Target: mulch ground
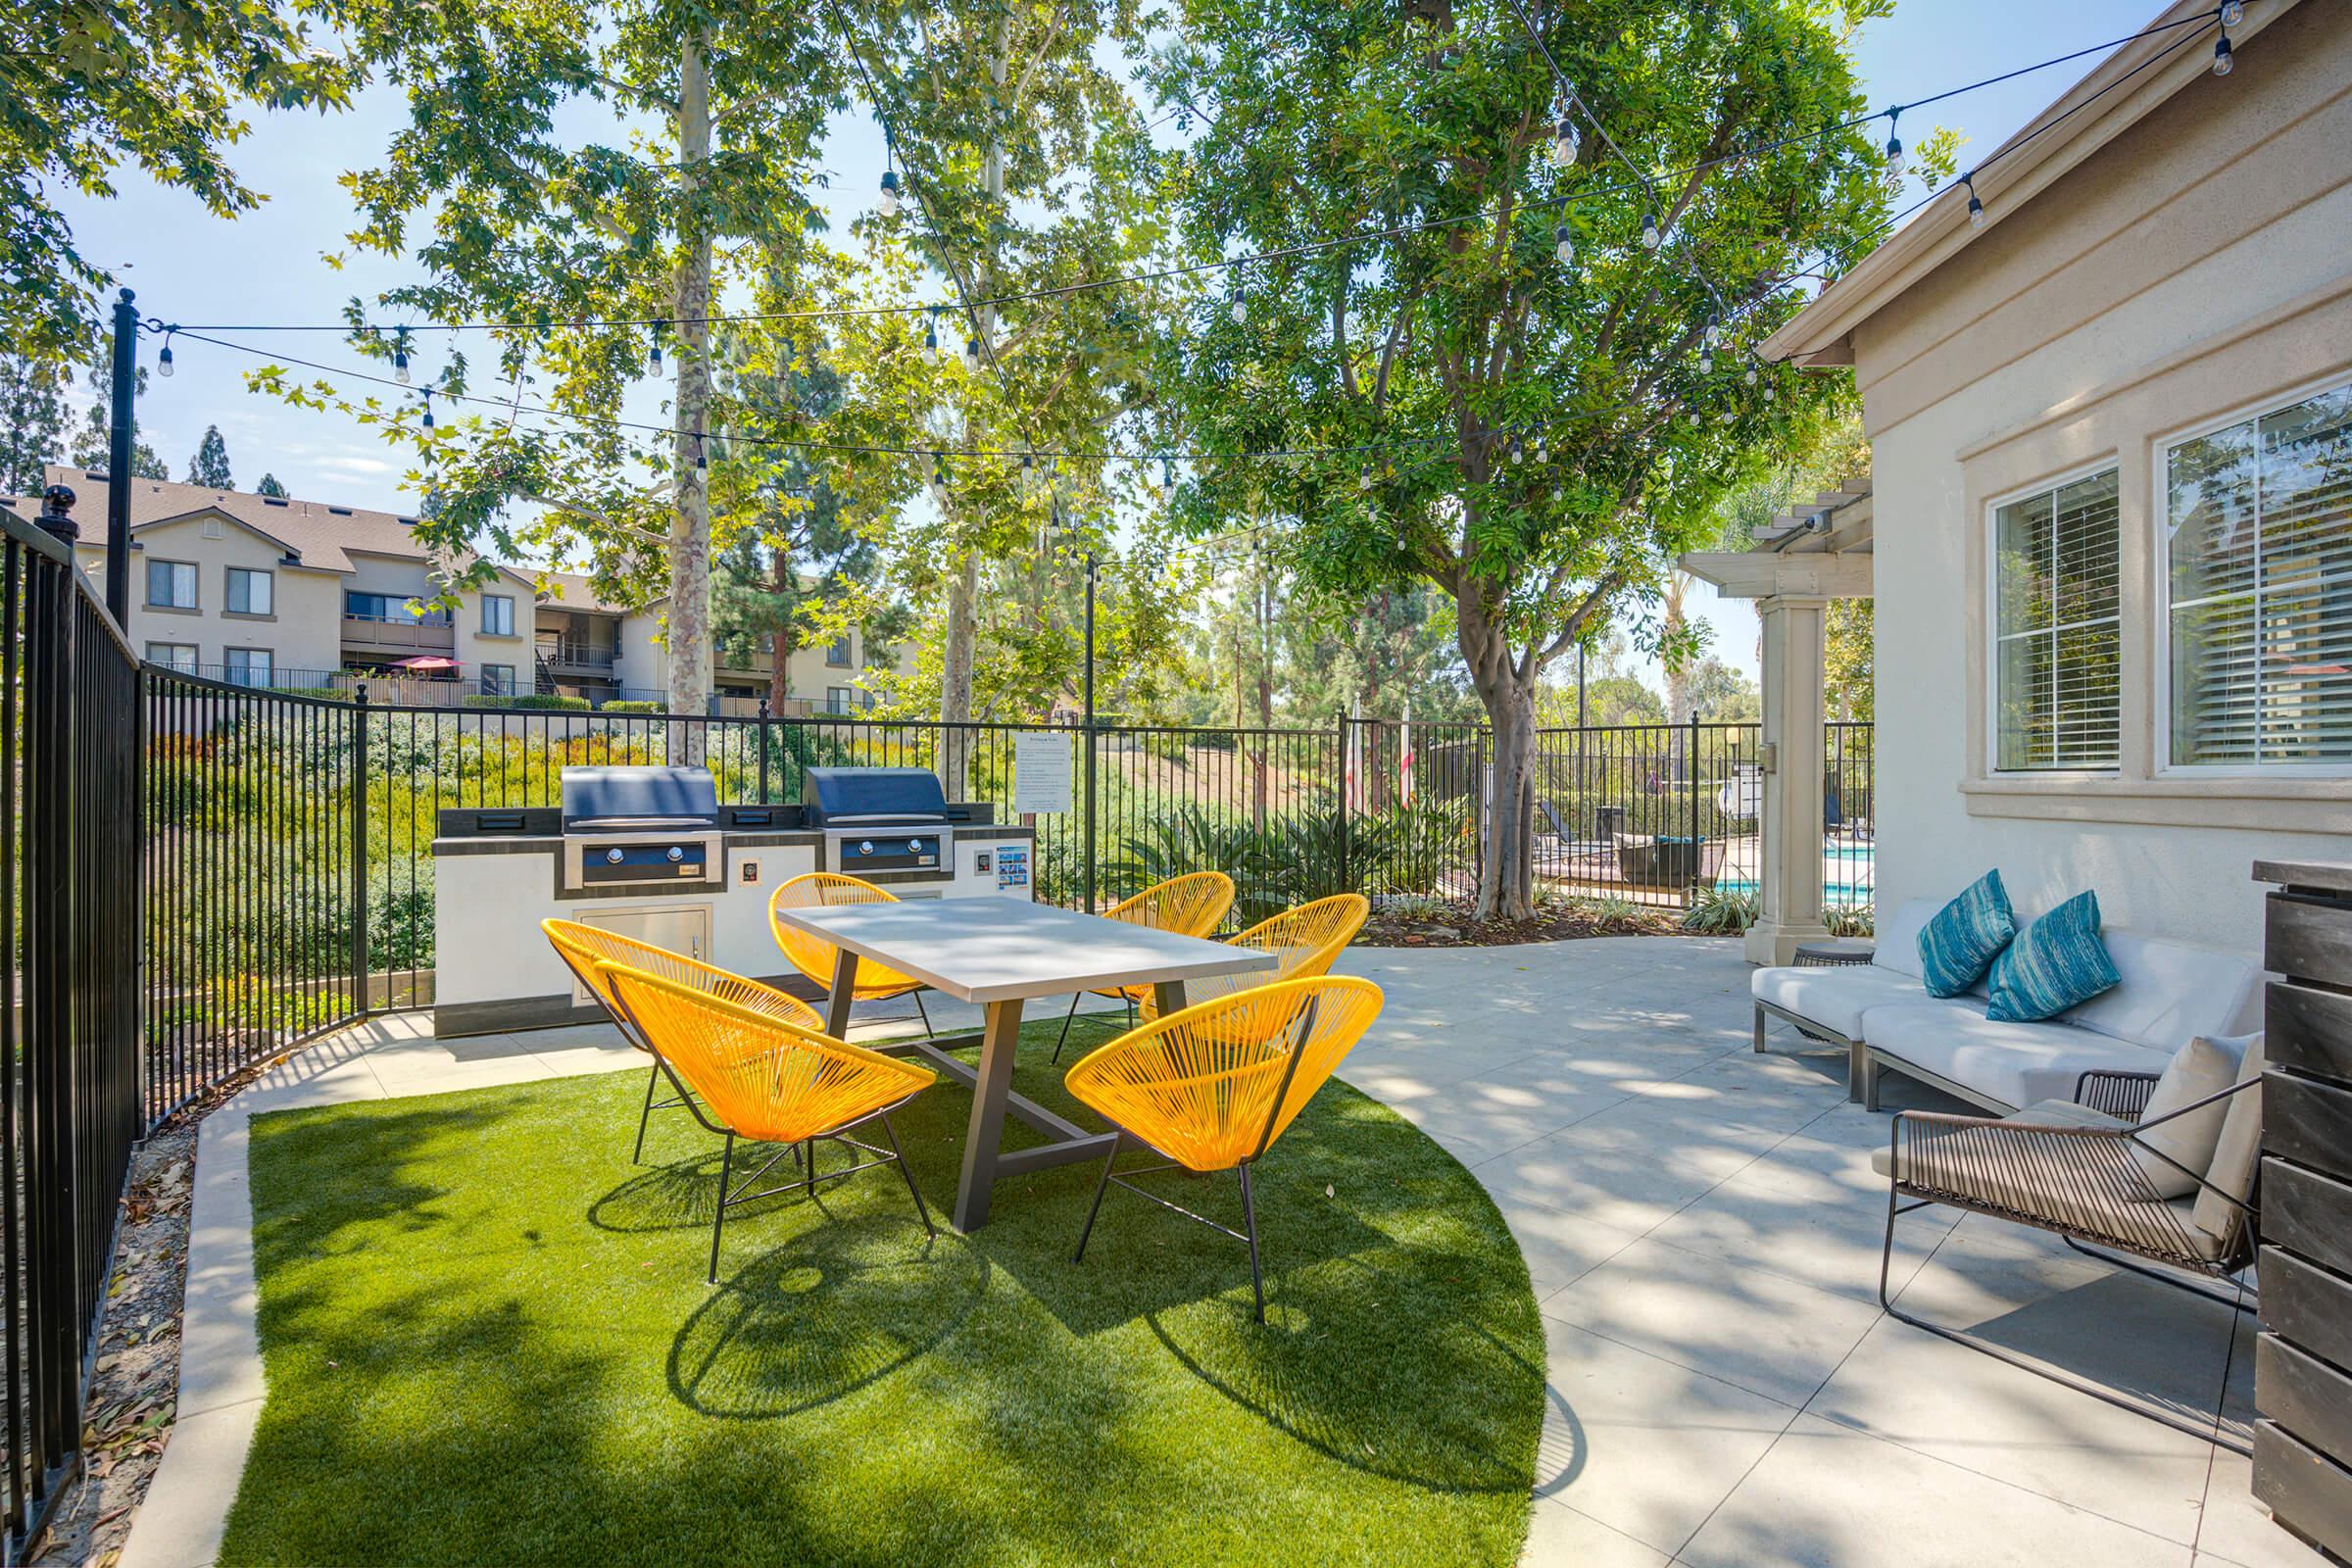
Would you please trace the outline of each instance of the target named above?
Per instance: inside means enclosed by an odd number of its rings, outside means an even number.
[[[1357,941],[1359,945],[1382,947],[1418,947],[1501,946],[1611,936],[1680,934],[1677,911],[1665,909],[1600,914],[1589,908],[1567,906],[1540,907],[1533,918],[1525,920],[1478,920],[1468,900],[1444,904],[1435,911],[1415,906],[1409,913],[1376,907]]]
[[[84,1473],[62,1491],[49,1531],[29,1562],[108,1568],[119,1558],[175,1420],[187,1247],[198,1133],[203,1116],[234,1097],[272,1063],[250,1066],[174,1113],[135,1152],[123,1200],[115,1263],[109,1278],[84,1423]]]

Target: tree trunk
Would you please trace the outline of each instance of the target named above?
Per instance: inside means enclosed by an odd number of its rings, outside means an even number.
[[[1668,729],[1667,746],[1670,761],[1688,761],[1680,756],[1685,749],[1687,724],[1690,714],[1690,670],[1679,657],[1664,666],[1666,689],[1666,715],[1669,726],[1684,726]],[[1663,628],[1670,646],[1686,624],[1684,603],[1691,579],[1680,571],[1671,572],[1663,597]]]
[[[967,801],[969,760],[973,750],[973,687],[976,645],[979,564],[977,550],[967,549],[949,586],[942,648],[941,706],[942,734],[937,756],[942,788],[951,801]]]
[[[1493,737],[1492,778],[1488,781],[1483,852],[1476,910],[1478,918],[1526,919],[1534,915],[1531,818],[1535,745],[1535,676],[1523,676],[1503,630],[1490,619],[1484,591],[1466,591],[1460,595],[1457,638],[1473,683],[1485,708]]]
[[[669,534],[668,706],[673,713],[704,713],[712,688],[710,657],[710,524],[707,476],[697,461],[705,458],[706,421],[711,387],[709,349],[712,256],[709,224],[701,209],[701,190],[710,147],[706,33],[691,31],[682,46],[678,126],[681,170],[680,256],[676,271],[675,306],[679,352],[673,457],[676,504]],[[683,756],[673,747],[672,758],[699,766],[705,755],[706,725],[685,726]]]

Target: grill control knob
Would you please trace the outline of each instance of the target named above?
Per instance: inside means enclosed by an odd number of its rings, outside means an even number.
[[[921,840],[911,839],[907,843],[907,849],[909,854],[920,854],[922,849]]]
[[[874,851],[874,844],[870,841],[860,841],[859,850],[860,855],[871,855]]]
[[[621,863],[624,858],[624,852],[617,848],[608,850],[606,854],[607,863],[615,864]]]
[[[681,847],[673,846],[666,851],[666,858],[673,863],[682,861],[684,853]]]

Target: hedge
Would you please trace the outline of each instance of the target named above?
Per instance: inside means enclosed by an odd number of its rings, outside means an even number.
[[[488,694],[469,694],[464,698],[464,706],[469,709],[492,709],[588,711],[591,705],[586,698],[544,694],[492,695]]]
[[[600,711],[607,713],[650,714],[666,711],[665,705],[660,702],[648,700],[612,700],[605,703]]]

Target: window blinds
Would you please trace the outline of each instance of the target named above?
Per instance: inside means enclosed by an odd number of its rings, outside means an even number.
[[[2111,469],[2004,506],[1995,514],[1996,587],[1996,766],[2003,770],[2112,768],[2119,759],[2118,475]]]

